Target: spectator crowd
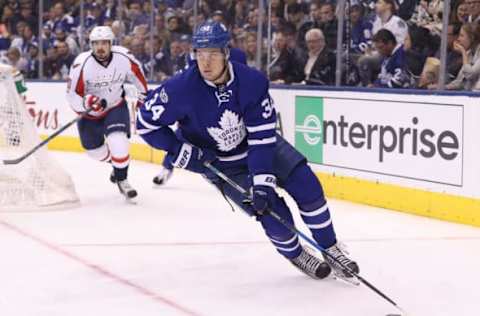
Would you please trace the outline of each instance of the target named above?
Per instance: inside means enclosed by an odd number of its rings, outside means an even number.
[[[342,85],[368,87],[437,89],[440,72],[440,48],[444,7],[444,0],[347,0],[344,13],[343,43],[337,46],[338,11],[335,0],[265,0],[265,9],[271,4],[271,20],[267,20],[265,11],[262,17],[256,0],[84,0],[82,9],[80,0],[43,0],[42,22],[39,26],[39,1],[27,0],[0,0],[0,62],[14,66],[22,72],[26,78],[39,78],[42,68],[42,77],[57,80],[65,79],[76,55],[88,48],[88,34],[95,25],[110,25],[116,36],[114,44],[126,46],[140,62],[147,77],[155,81],[162,81],[185,68],[190,50],[190,40],[194,27],[208,19],[220,20],[228,27],[232,35],[231,46],[242,50],[246,53],[247,64],[264,72],[273,83],[324,85],[335,85],[337,56],[341,57]],[[445,88],[449,90],[480,90],[480,0],[452,0],[448,22]],[[261,40],[257,41],[258,21],[263,21]]]

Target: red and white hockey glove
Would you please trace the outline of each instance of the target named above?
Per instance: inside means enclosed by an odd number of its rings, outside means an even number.
[[[107,104],[106,100],[102,99],[99,99],[99,97],[89,94],[85,96],[85,106],[88,112],[91,108],[93,110],[92,111],[97,113],[97,114],[101,112],[106,108]]]

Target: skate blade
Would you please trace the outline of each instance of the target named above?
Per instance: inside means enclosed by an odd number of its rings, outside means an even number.
[[[136,197],[139,195],[136,192],[130,196],[126,193],[122,192],[121,193],[124,197],[126,202],[129,204],[137,205],[135,204],[137,204]]]
[[[351,277],[349,278],[342,275],[333,271],[332,272],[330,275],[332,279],[349,284],[357,286],[358,286],[362,283],[355,277]]]
[[[128,204],[133,205],[137,205],[136,197],[132,197],[132,198],[125,196],[124,195],[125,199],[125,202]]]

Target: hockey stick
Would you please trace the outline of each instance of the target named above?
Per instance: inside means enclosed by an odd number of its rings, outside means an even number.
[[[395,302],[385,294],[374,286],[372,284],[362,277],[343,264],[327,252],[324,248],[319,245],[313,240],[307,236],[293,225],[288,222],[275,212],[270,209],[266,211],[270,215],[283,225],[289,230],[293,233],[298,234],[303,240],[307,242],[324,255],[328,257],[337,263],[343,268],[365,285],[390,303],[400,311],[402,315],[406,316],[405,311]],[[205,166],[216,175],[227,183],[248,199],[250,202],[252,199],[251,195],[246,190],[223,173],[209,163],[205,163]]]
[[[90,109],[80,114],[75,118],[63,126],[44,140],[38,144],[26,153],[19,157],[14,159],[9,159],[1,160],[2,165],[13,165],[17,164],[21,162],[30,156],[34,153],[40,148],[51,141],[53,139],[61,133],[80,120],[85,115],[94,109]]]

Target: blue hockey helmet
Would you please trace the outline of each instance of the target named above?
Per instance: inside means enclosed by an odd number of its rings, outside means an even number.
[[[219,22],[213,21],[208,21],[201,24],[196,30],[192,38],[192,47],[194,50],[200,48],[219,48],[223,49],[228,47],[228,44],[230,40],[230,35],[225,25]]]

